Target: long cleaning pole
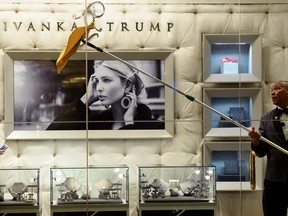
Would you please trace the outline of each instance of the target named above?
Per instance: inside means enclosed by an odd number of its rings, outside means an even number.
[[[126,61],[108,52],[107,52],[91,43],[87,41],[83,40],[80,40],[84,43],[100,52],[102,52],[116,59],[132,68],[133,68],[142,73],[157,81],[170,88],[182,95],[192,102],[196,102],[202,106],[214,112],[222,117],[228,121],[241,128],[248,132],[251,130],[238,122],[225,115],[212,107],[200,101],[194,97],[183,92],[166,83],[154,76],[140,69]],[[259,139],[274,147],[287,155],[288,155],[288,151],[271,141],[262,136],[261,135]]]

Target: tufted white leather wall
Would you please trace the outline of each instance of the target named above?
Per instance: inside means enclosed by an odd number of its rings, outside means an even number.
[[[121,3],[107,4],[105,15],[100,19],[96,21],[96,25],[103,28],[98,37],[90,41],[107,50],[148,50],[167,49],[174,52],[175,78],[177,86],[180,90],[195,96],[198,100],[202,100],[202,91],[204,84],[202,80],[202,33],[260,33],[262,37],[263,79],[261,83],[263,90],[263,109],[266,113],[272,106],[268,95],[271,83],[279,79],[288,80],[288,56],[287,52],[288,40],[288,4],[203,4],[183,3],[178,5],[176,1],[171,3],[148,4],[129,4]],[[137,164],[202,164],[202,106],[189,102],[182,96],[175,94],[175,136],[171,139],[109,140],[50,140],[15,140],[7,141],[9,148],[4,155],[0,156],[0,167],[23,166],[41,166],[41,202],[42,216],[50,215],[49,186],[49,168],[54,165],[67,166],[87,166],[87,160],[89,165],[110,165],[127,164],[130,168],[130,215],[137,215],[136,207],[137,201]],[[0,129],[0,144],[4,143],[4,97],[12,97],[4,93],[3,55],[4,51],[13,50],[62,50],[71,32],[73,14],[81,14],[85,8],[84,4],[67,3],[63,4],[26,3],[0,3],[0,87],[0,116],[1,120]],[[261,192],[219,192],[217,196],[218,200],[217,207],[218,215],[228,216],[235,215],[261,215]],[[160,32],[153,32],[146,30],[138,33],[132,26],[130,31],[120,31],[122,22],[134,22],[142,20],[146,23],[159,21],[162,28]],[[63,27],[66,31],[58,31],[56,25],[52,26],[50,31],[41,31],[40,22],[64,22]],[[115,23],[111,32],[104,23],[108,21]],[[22,22],[23,26],[18,31],[12,22]],[[174,25],[169,33],[164,25],[169,22]],[[76,21],[77,25],[83,25],[83,18]],[[28,26],[31,21],[34,25],[35,31]]]

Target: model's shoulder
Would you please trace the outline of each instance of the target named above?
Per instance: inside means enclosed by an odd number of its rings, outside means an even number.
[[[139,103],[136,105],[140,108],[147,109],[151,109],[148,107],[149,106],[143,103]]]
[[[142,103],[138,103],[137,106],[138,106],[137,110],[140,112],[151,112],[151,110],[148,106],[148,105]]]
[[[104,120],[112,120],[113,118],[112,111],[110,108],[105,110],[101,110],[90,112],[92,113],[88,116],[93,119]]]

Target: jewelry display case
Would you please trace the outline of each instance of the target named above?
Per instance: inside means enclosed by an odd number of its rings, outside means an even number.
[[[4,213],[6,215],[21,215],[25,213],[33,215],[38,215],[39,213],[39,168],[30,168],[16,167],[14,168],[6,168],[0,169],[0,213]]]
[[[207,202],[212,203],[216,202],[215,177],[215,166],[139,166],[139,183],[140,203],[155,202],[188,201]]]
[[[139,215],[166,215],[173,214],[176,208],[179,213],[195,213],[195,211],[207,211],[205,215],[214,215],[214,210],[216,202],[215,173],[216,171],[214,166],[168,166],[157,165],[153,166],[139,166],[138,170],[139,172]]]
[[[53,216],[60,215],[62,214],[59,212],[79,212],[80,215],[87,211],[95,212],[98,211],[113,212],[117,211],[117,215],[127,215],[128,211],[129,193],[128,189],[129,183],[129,170],[127,166],[99,167],[94,167],[90,166],[86,168],[84,167],[54,167],[50,169],[50,188],[51,210]]]

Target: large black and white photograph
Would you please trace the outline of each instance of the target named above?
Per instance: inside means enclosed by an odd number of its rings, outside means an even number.
[[[130,64],[145,71],[159,79],[163,79],[163,61],[159,60],[139,60],[127,61],[129,65],[117,60],[90,60],[86,62],[85,60],[75,60],[69,61],[61,74],[58,74],[55,65],[55,61],[47,60],[18,60],[14,62],[14,114],[15,130],[86,130],[88,121],[88,130],[112,130],[135,129],[165,129],[165,94],[163,85],[150,77],[129,66]],[[86,76],[88,81],[86,89]]]
[[[74,139],[87,137],[87,130],[90,138],[100,139],[131,138],[140,135],[144,138],[159,137],[168,138],[173,136],[174,127],[170,120],[174,114],[174,108],[167,98],[174,100],[174,92],[164,84],[172,83],[174,71],[172,53],[167,51],[129,52],[115,52],[119,57],[115,59],[101,53],[93,52],[88,53],[82,52],[76,53],[67,63],[61,72],[57,71],[56,63],[59,53],[52,51],[41,52],[23,51],[13,51],[4,53],[5,66],[5,91],[11,96],[5,98],[5,118],[7,123],[5,127],[5,135],[7,139],[45,139],[51,135],[58,139],[67,138]]]

